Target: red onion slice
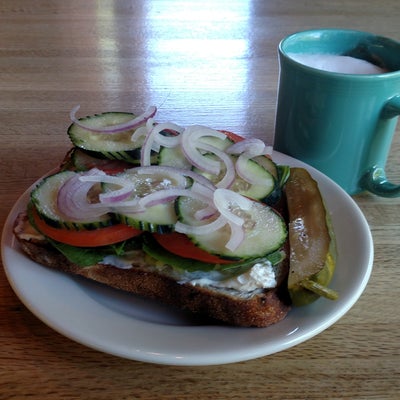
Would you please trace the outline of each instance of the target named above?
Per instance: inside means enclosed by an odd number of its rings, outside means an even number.
[[[135,188],[134,184],[128,180],[118,176],[103,175],[99,176],[91,176],[85,175],[80,177],[81,182],[93,182],[106,183],[115,185],[120,186],[120,188],[99,194],[99,199],[101,203],[113,203],[123,201],[131,196]]]
[[[198,200],[207,204],[211,201],[209,197],[204,196],[201,194],[189,189],[170,188],[170,189],[161,190],[151,193],[144,197],[139,200],[139,206],[146,208],[149,207],[160,204],[164,204],[171,201],[175,200],[177,197],[182,196],[190,197],[194,199]]]
[[[142,213],[146,211],[146,208],[143,207],[139,205],[139,200],[140,200],[139,196],[134,198],[130,198],[130,199],[110,204],[110,211],[113,212],[117,213],[134,214]]]
[[[213,188],[197,183],[199,182],[194,182],[191,188],[192,191],[204,197],[205,201],[208,205],[205,208],[197,210],[194,214],[195,219],[200,221],[208,219],[216,215],[217,211],[214,205],[213,198],[215,187]]]
[[[201,182],[195,181],[190,189],[194,192],[210,200],[210,204],[213,203],[213,198],[214,192],[216,188],[213,186],[205,185]]]
[[[100,203],[114,203],[128,199],[133,193],[135,189],[135,185],[127,180],[116,176],[109,176],[101,182],[106,183],[110,183],[121,187],[119,189],[111,190],[108,192],[102,192],[99,196]]]
[[[131,141],[134,142],[140,141],[142,137],[146,137],[147,133],[148,135],[147,125],[148,121],[153,121],[153,119],[151,117],[146,123],[146,125],[145,125],[138,127],[132,135],[131,137]],[[144,142],[144,139],[143,140]]]
[[[143,166],[147,166],[151,165],[151,152],[153,148],[154,134],[154,121],[153,119],[149,119],[146,124],[146,127],[147,133],[143,142],[141,150],[141,165]]]
[[[89,203],[88,194],[93,185],[93,182],[82,182],[80,178],[83,174],[79,173],[73,176],[62,185],[58,192],[57,199],[57,206],[59,210],[64,216],[72,221],[82,222],[89,221],[93,221],[105,215],[109,212],[109,206],[98,203]],[[91,175],[105,175],[105,173],[97,169],[92,169],[84,174]]]
[[[237,193],[226,189],[216,189],[214,192],[213,199],[214,205],[220,214],[214,221],[200,225],[193,226],[179,222],[176,223],[175,229],[176,231],[190,235],[204,235],[219,229],[228,224],[231,230],[231,234],[229,239],[225,246],[228,250],[233,251],[238,248],[245,238],[245,231],[243,225],[246,221],[240,215],[245,210],[251,209],[252,201]],[[199,212],[203,212],[207,209],[199,210]]]
[[[201,221],[209,219],[215,216],[217,212],[216,208],[215,207],[210,205],[203,209],[197,210],[194,214],[195,219],[199,221]]]
[[[84,123],[77,118],[76,114],[80,107],[80,105],[78,105],[72,109],[70,113],[70,119],[77,125],[84,129],[94,132],[108,134],[118,133],[123,131],[132,130],[146,123],[147,120],[152,117],[156,114],[157,108],[154,106],[149,107],[143,114],[128,121],[123,123],[111,126],[99,128],[92,127]]]
[[[248,168],[248,163],[251,159],[245,154],[241,154],[238,158],[235,165],[236,173],[244,180],[251,184],[264,185],[269,185],[270,183],[270,179],[268,178],[263,178],[255,175],[250,172]]]
[[[248,169],[248,161],[252,158],[258,156],[272,154],[272,146],[266,146],[261,140],[254,138],[250,139],[246,139],[240,142],[238,142],[230,146],[226,151],[231,154],[240,154],[235,164],[235,168],[238,175],[244,180],[251,184],[269,184],[269,179],[265,179],[254,176]]]
[[[203,143],[199,143],[199,148],[206,151],[211,152],[217,156],[225,165],[225,174],[223,178],[217,183],[214,185],[218,188],[229,188],[233,183],[235,179],[235,171],[233,162],[231,158],[228,154],[212,145],[207,144]]]
[[[164,147],[171,148],[179,146],[181,140],[180,135],[185,129],[173,123],[167,122],[157,125],[156,134],[156,139],[155,141],[159,144]],[[170,136],[160,134],[164,131],[172,132]]]
[[[229,240],[224,247],[232,251],[237,249],[245,238],[245,230],[243,226],[245,222],[245,216],[243,211],[249,210],[252,207],[253,201],[235,192],[225,189],[217,189],[214,193],[214,203],[221,215],[224,216],[231,229],[231,235]]]
[[[141,165],[146,166],[151,165],[151,150],[158,152],[160,151],[161,146],[172,148],[173,147],[177,147],[180,143],[180,139],[179,134],[183,132],[183,128],[175,124],[167,122],[167,123],[154,124],[154,120],[149,119],[146,124],[147,133],[143,144],[141,150]],[[165,130],[169,130],[177,133],[177,136],[165,136],[160,133]],[[132,139],[135,140],[136,136],[133,135]]]
[[[215,137],[223,140],[227,137],[224,133],[202,126],[194,125],[186,129],[181,136],[182,140],[181,144],[183,153],[190,163],[200,170],[216,175],[219,175],[221,170],[221,162],[225,164],[226,171],[224,176],[221,181],[216,184],[217,187],[230,187],[234,181],[235,175],[234,166],[230,156],[227,153],[212,145],[204,142],[201,139],[205,137]],[[215,154],[221,161],[212,159],[204,156],[205,151]]]
[[[231,235],[229,240],[225,245],[226,248],[231,251],[235,251],[238,248],[245,238],[245,232],[242,226],[237,225],[228,221],[231,231]]]
[[[230,190],[224,189],[217,189],[214,193],[214,203],[219,212],[230,222],[240,226],[244,225],[244,219],[234,213],[234,209],[241,210],[246,210],[250,209],[252,205],[252,201],[241,195],[237,193]]]
[[[266,145],[262,140],[255,138],[250,138],[239,142],[235,143],[227,148],[226,152],[230,154],[241,154],[245,153],[251,158],[260,155],[268,155],[272,154],[272,147]]]
[[[222,139],[226,137],[223,133],[203,126],[195,125],[187,128],[185,130],[181,136],[182,141],[181,142],[182,150],[186,158],[190,161],[192,165],[206,172],[216,175],[220,174],[221,163],[218,161],[205,158],[199,150],[200,145],[206,145],[205,143],[201,143],[200,139],[203,137],[208,136],[216,137]]]
[[[139,206],[144,208],[148,208],[156,205],[163,204],[170,202],[174,200],[179,196],[185,194],[187,190],[185,189],[177,189],[172,189],[159,190],[149,194],[144,197],[140,198],[139,202]]]
[[[182,223],[178,221],[175,225],[175,231],[189,235],[201,235],[208,234],[212,232],[221,228],[227,224],[227,222],[224,216],[220,215],[217,219],[210,223],[202,225],[194,226]]]

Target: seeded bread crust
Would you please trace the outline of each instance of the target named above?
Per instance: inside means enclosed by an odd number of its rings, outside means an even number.
[[[155,299],[167,304],[224,322],[226,324],[245,327],[265,327],[276,323],[284,319],[290,309],[290,303],[285,284],[280,284],[277,288],[268,290],[249,296],[240,296],[236,291],[219,290],[210,286],[206,287],[194,286],[188,283],[179,283],[172,277],[146,264],[143,251],[137,251],[137,258],[131,269],[122,269],[107,265],[99,264],[88,267],[81,267],[74,264],[45,241],[25,234],[23,226],[26,221],[26,216],[22,214],[17,218],[14,228],[14,233],[23,252],[31,259],[41,265],[69,274],[82,276],[91,280],[144,297]],[[287,276],[288,265],[281,265],[282,276]]]

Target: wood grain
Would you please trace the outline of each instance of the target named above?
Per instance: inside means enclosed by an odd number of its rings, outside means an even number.
[[[65,131],[69,124],[68,112],[75,104],[81,104],[82,115],[112,110],[141,112],[150,104],[158,105],[160,119],[187,125],[196,123],[231,130],[245,136],[255,136],[271,143],[273,136],[278,68],[276,47],[281,39],[294,31],[317,27],[344,27],[370,31],[400,40],[399,27],[400,3],[396,0],[375,3],[365,0],[332,1],[218,0],[194,1],[163,0],[109,1],[3,0],[0,5],[0,226],[4,224],[7,214],[22,192],[38,178],[58,164],[71,145]],[[370,224],[375,244],[374,270],[366,290],[354,307],[335,325],[311,340],[281,353],[246,362],[212,367],[172,367],[148,364],[121,359],[86,348],[54,332],[27,310],[13,292],[1,267],[0,279],[0,399],[223,399],[397,399],[400,391],[400,336],[399,295],[400,199],[380,199],[367,193],[354,197]],[[400,183],[400,139],[398,126],[388,163],[388,177]]]

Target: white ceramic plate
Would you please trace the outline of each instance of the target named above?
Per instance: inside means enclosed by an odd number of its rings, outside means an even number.
[[[309,306],[293,309],[283,321],[267,328],[239,328],[208,324],[178,310],[88,281],[53,271],[35,263],[22,254],[12,233],[13,222],[18,212],[26,207],[30,189],[19,199],[10,213],[5,225],[2,238],[2,257],[7,277],[15,292],[32,313],[52,328],[69,338],[94,349],[129,359],[161,364],[180,365],[211,365],[238,362],[268,355],[290,348],[315,336],[333,324],[352,307],[364,290],[371,273],[373,261],[373,245],[370,230],[362,213],[354,201],[336,184],[313,168],[280,153],[274,153],[273,158],[277,163],[306,167],[318,182],[332,219],[337,238],[338,260],[335,275],[330,287],[339,291],[341,297],[336,301],[321,299]]]

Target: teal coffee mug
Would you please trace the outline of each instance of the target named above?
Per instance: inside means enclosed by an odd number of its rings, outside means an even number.
[[[331,178],[350,194],[368,191],[380,196],[389,197],[400,196],[400,186],[388,181],[384,170],[400,112],[400,43],[393,40],[369,33],[351,30],[333,29],[320,29],[295,33],[282,40],[278,47],[280,68],[274,142],[275,149],[310,164]]]

